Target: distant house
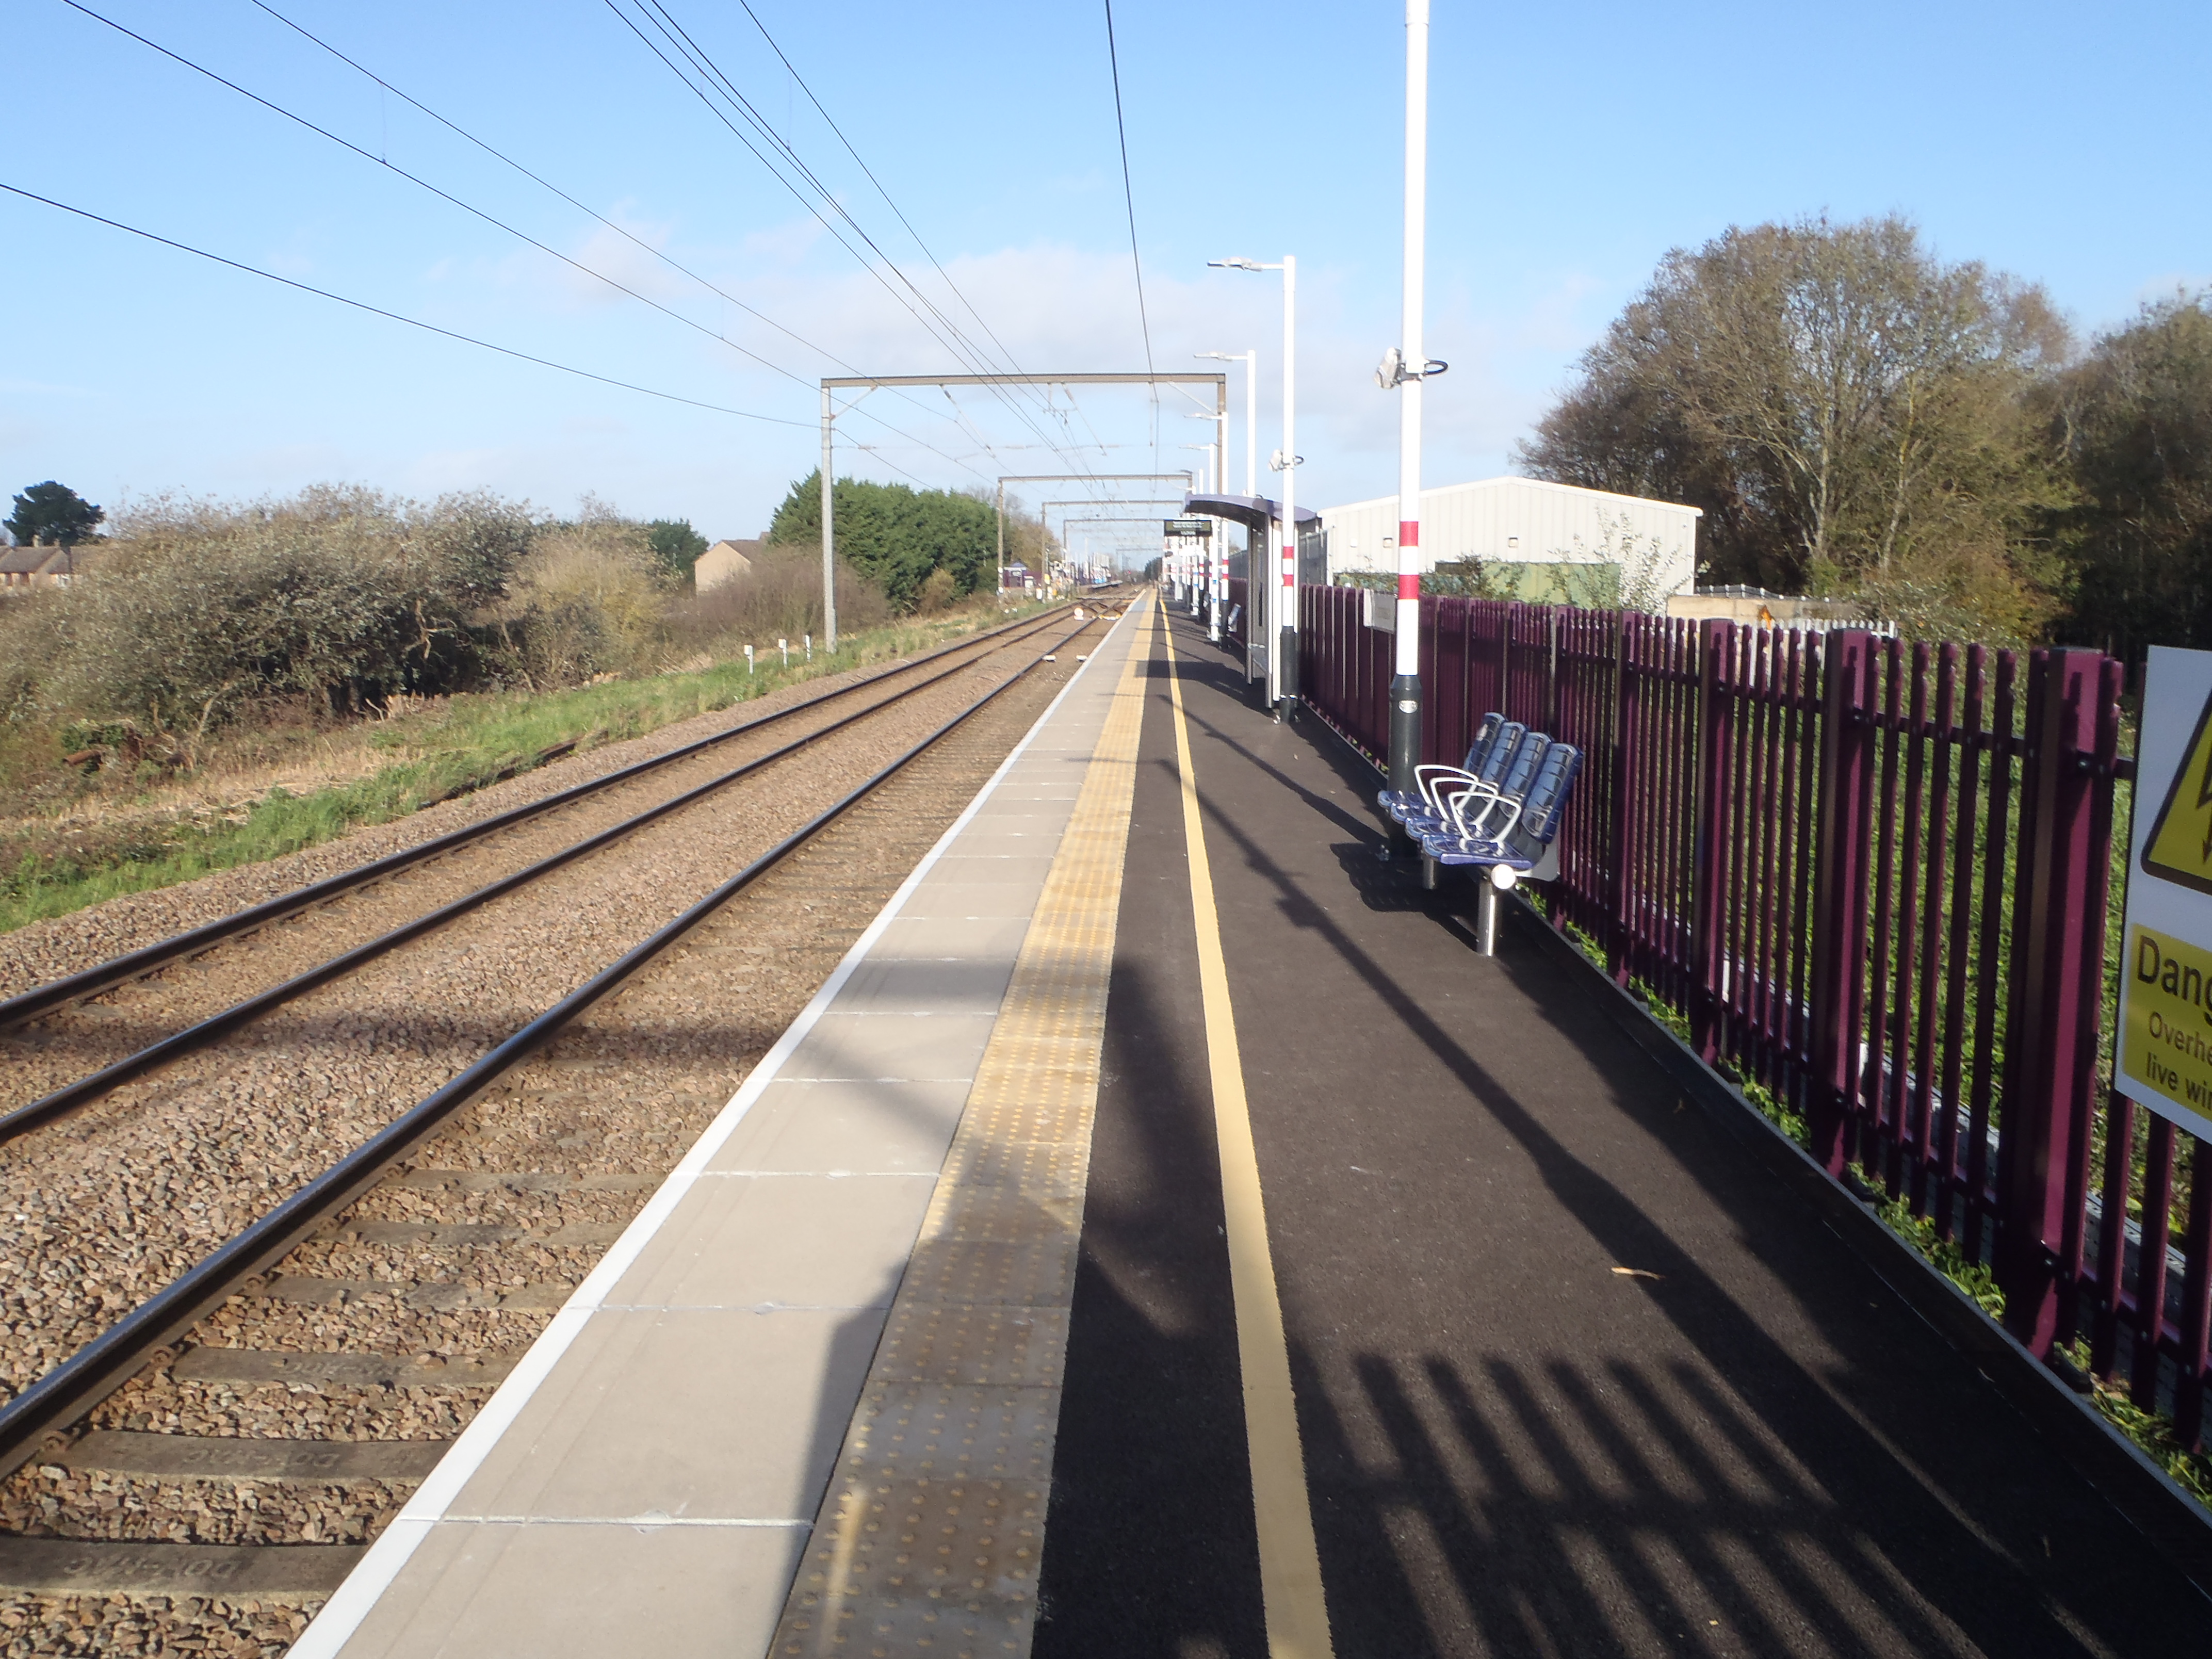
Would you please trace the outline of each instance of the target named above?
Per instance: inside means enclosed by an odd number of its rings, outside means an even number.
[[[92,556],[90,550],[44,543],[0,550],[0,595],[26,592],[35,588],[66,586],[82,562]]]
[[[762,539],[737,540],[725,539],[716,541],[698,559],[694,568],[696,588],[702,592],[749,575],[763,548]]]

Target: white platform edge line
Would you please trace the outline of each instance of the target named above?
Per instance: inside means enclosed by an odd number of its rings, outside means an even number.
[[[519,1516],[447,1516],[436,1524],[491,1527],[599,1527],[647,1532],[666,1528],[696,1528],[755,1529],[812,1530],[812,1521],[790,1518],[734,1518],[656,1516],[556,1517]]]
[[[287,1659],[334,1659],[574,1341],[601,1301],[635,1261],[793,1053],[826,1011],[915,890],[1054,718],[1140,605],[1142,599],[1125,609],[1098,649],[1093,651],[850,948],[817,993],[747,1077],[738,1091],[495,1392],[289,1650]]]

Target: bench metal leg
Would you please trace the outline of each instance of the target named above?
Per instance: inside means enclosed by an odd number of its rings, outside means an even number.
[[[1425,854],[1423,860],[1423,884],[1425,890],[1432,891],[1437,888],[1439,880],[1439,866],[1435,858]]]
[[[1475,924],[1475,948],[1479,955],[1487,957],[1496,955],[1496,938],[1499,922],[1502,895],[1488,879],[1483,879],[1477,884],[1478,901]]]

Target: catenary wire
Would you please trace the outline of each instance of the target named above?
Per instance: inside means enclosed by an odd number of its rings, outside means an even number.
[[[711,92],[702,88],[660,48],[616,0],[604,3],[661,62],[699,98],[716,118],[893,297],[899,300],[927,331],[973,373],[1005,373],[1003,367],[991,362],[911,282],[794,155],[793,162],[801,173],[932,314],[939,318],[952,337],[947,338],[836,228],[717,106]],[[663,9],[665,25],[647,10],[646,19],[711,88],[724,87],[746,120],[777,147],[788,149],[708,57]],[[1049,446],[1052,437],[1029,416],[1006,387],[994,385],[986,389]],[[1066,454],[1071,464],[1080,465],[1080,456]],[[642,9],[647,0],[633,0]]]
[[[805,428],[815,424],[716,404],[607,376],[501,345],[369,304],[168,238],[0,180],[0,190],[197,257],[369,313],[509,357],[606,385],[696,408],[764,422]]]
[[[1111,0],[1103,0],[1115,112],[1135,285],[1148,374],[1156,373],[1142,276],[1126,128],[1111,3]],[[1154,462],[1158,471],[1160,438],[1158,384],[1152,388]]]
[[[1014,368],[1010,357],[1004,362],[994,361],[933,301],[921,290],[786,139],[744,95],[709,53],[683,27],[662,0],[630,0],[653,21],[655,27],[710,81],[757,131],[786,157],[798,173],[859,237],[920,303],[988,369],[1004,373]]]
[[[383,168],[572,268],[798,384],[811,387],[813,382],[684,314],[590,267],[410,172],[295,112],[75,0],[62,0],[64,4],[279,116]],[[878,424],[955,465],[962,465],[951,455],[877,416],[870,415]]]
[[[1016,360],[979,311],[950,275],[885,188],[781,47],[747,0],[739,0],[740,5],[811,104],[899,221],[954,295],[1011,363]]]
[[[863,374],[856,366],[754,307],[611,219],[601,214],[519,161],[404,91],[263,0],[250,0],[253,5],[276,21],[473,146],[711,293],[851,374]],[[868,410],[860,415],[922,448],[932,447]],[[925,414],[934,414],[902,387],[888,390]],[[803,384],[812,384],[789,371],[778,369]],[[955,465],[966,465],[955,457]]]
[[[1113,88],[1133,264],[1148,373],[1155,372],[1139,250],[1137,228],[1113,19],[1111,0],[1103,0],[1111,77]]]
[[[939,345],[945,346],[966,368],[977,373],[993,373],[994,367],[981,360],[959,341],[956,331],[954,338],[949,339],[931,324],[913,302],[899,292],[877,267],[877,264],[860,252],[836,226],[830,220],[761,149],[759,145],[738,127],[715,102],[715,72],[692,64],[693,70],[708,82],[708,88],[703,88],[644,32],[636,21],[615,0],[604,0],[608,9],[702,101],[716,118],[770,173],[799,204],[842,246],[896,299],[908,310]],[[662,25],[648,11],[647,20],[688,63],[693,63],[690,55],[678,41],[671,27]],[[741,114],[757,128],[763,126],[738,100]],[[854,225],[855,232],[866,238]]]

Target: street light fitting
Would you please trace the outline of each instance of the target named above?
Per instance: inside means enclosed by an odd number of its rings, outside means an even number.
[[[1209,267],[1232,269],[1248,271],[1261,271],[1277,270],[1285,268],[1279,264],[1268,264],[1257,261],[1247,257],[1241,256],[1222,260],[1208,260]],[[1212,356],[1219,354],[1199,354],[1207,356]]]
[[[1386,391],[1392,390],[1409,381],[1416,381],[1448,373],[1449,364],[1442,360],[1428,359],[1419,372],[1407,367],[1401,349],[1394,346],[1385,355],[1375,373],[1376,385]]]

